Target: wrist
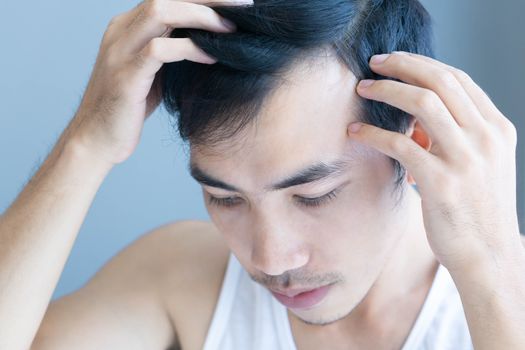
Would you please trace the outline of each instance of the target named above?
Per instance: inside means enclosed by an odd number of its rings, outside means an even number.
[[[500,251],[489,254],[483,259],[478,259],[477,264],[470,264],[450,272],[459,293],[465,313],[475,348],[495,348],[489,342],[497,342],[500,347],[507,349],[522,348],[525,343],[523,328],[525,321],[525,253],[520,241],[519,246],[504,253]]]
[[[492,289],[499,288],[509,283],[521,283],[522,279],[525,283],[525,250],[518,235],[516,241],[513,240],[504,246],[487,251],[483,254],[477,254],[475,258],[467,260],[453,269],[448,269],[458,288],[468,289],[473,288]]]
[[[99,135],[96,131],[90,130],[85,114],[78,112],[72,120],[64,132],[60,141],[59,141],[64,149],[65,148],[76,157],[83,159],[99,169],[109,171],[120,162],[113,160],[115,159],[114,155],[105,148],[105,141],[103,137]]]
[[[107,174],[111,171],[115,164],[111,163],[96,155],[97,154],[87,147],[79,140],[75,138],[69,138],[63,143],[63,147],[61,149],[61,154],[66,157],[79,166],[83,168],[90,173],[92,179],[99,182],[105,178]]]

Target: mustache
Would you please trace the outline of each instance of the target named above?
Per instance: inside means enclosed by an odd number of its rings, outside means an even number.
[[[254,281],[270,289],[279,289],[281,290],[291,288],[315,288],[329,284],[343,281],[343,275],[335,272],[331,272],[320,274],[313,274],[306,272],[297,272],[289,271],[277,276],[273,276],[264,274],[260,275],[256,275],[249,273],[250,278]]]

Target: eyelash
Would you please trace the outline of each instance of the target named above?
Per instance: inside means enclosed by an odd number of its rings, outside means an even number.
[[[297,196],[298,202],[302,205],[306,207],[310,207],[312,208],[319,207],[327,203],[336,198],[339,192],[339,189],[334,189],[334,190],[326,194],[319,197],[313,198],[308,198]],[[219,198],[209,195],[209,204],[224,207],[233,207],[238,204],[234,201],[239,197],[233,197]]]

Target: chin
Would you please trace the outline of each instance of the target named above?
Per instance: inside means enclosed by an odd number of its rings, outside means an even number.
[[[333,315],[329,315],[315,316],[313,315],[308,317],[304,316],[298,316],[295,312],[291,311],[301,322],[308,325],[317,326],[328,326],[333,324],[347,317],[351,313],[353,309],[347,312],[343,312]]]
[[[289,309],[290,312],[299,320],[304,324],[318,326],[329,326],[347,317],[354,310],[358,303],[356,302],[352,303],[348,309],[341,304],[326,304],[323,302],[317,307],[307,310],[295,310]],[[331,300],[327,299],[325,301],[329,302]]]

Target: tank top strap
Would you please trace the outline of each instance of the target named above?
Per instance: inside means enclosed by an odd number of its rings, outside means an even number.
[[[236,292],[238,287],[239,279],[241,271],[241,267],[235,256],[231,252],[228,259],[227,267],[217,303],[214,310],[212,321],[209,328],[204,345],[203,350],[214,350],[219,348],[222,336],[225,334],[226,328],[228,325],[231,312],[235,299]]]
[[[422,340],[425,336],[434,318],[439,307],[441,306],[443,298],[446,296],[449,285],[446,274],[448,273],[441,264],[439,264],[430,289],[424,301],[424,303],[408,336],[401,350],[408,350],[417,349]]]

